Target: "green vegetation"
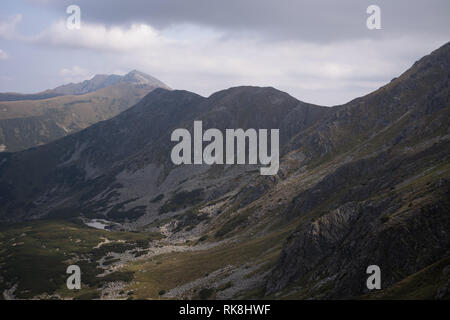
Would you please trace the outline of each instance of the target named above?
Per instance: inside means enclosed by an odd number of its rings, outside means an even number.
[[[51,220],[42,220],[10,225],[4,225],[0,227],[0,274],[4,280],[0,284],[1,293],[17,284],[17,288],[13,294],[19,298],[26,299],[43,294],[58,294],[64,297],[71,297],[83,299],[98,297],[97,289],[107,282],[112,281],[123,281],[128,282],[133,279],[133,272],[127,271],[118,271],[103,277],[98,277],[103,271],[98,266],[98,260],[110,252],[120,253],[136,247],[137,243],[146,244],[153,240],[161,238],[161,235],[152,233],[122,232],[111,232],[90,228],[75,220],[71,221]],[[67,275],[66,270],[70,264],[77,264],[82,270],[82,289],[71,291],[66,288]],[[106,264],[115,262],[115,258],[107,258]],[[103,243],[107,238],[110,243]]]
[[[196,209],[190,209],[184,213],[176,217],[176,218],[179,222],[177,228],[173,231],[176,232],[180,231],[184,229],[188,231],[192,229],[197,225],[203,221],[208,219],[208,215],[205,213],[201,214],[200,215]]]
[[[172,288],[205,276],[219,269],[230,265],[257,264],[262,261],[271,261],[278,257],[285,234],[284,230],[283,232],[274,232],[263,237],[259,237],[245,240],[238,245],[234,244],[228,244],[206,250],[182,252],[176,252],[163,254],[151,260],[140,260],[128,264],[124,269],[135,272],[133,281],[128,288],[133,290],[135,297],[139,299],[158,299],[161,288]]]
[[[381,216],[380,219],[381,222],[384,223],[388,222],[390,220],[390,216],[387,214],[385,214]]]
[[[99,299],[100,297],[100,293],[97,291],[88,291],[75,297],[75,300],[90,300]]]
[[[76,90],[77,94],[64,90],[64,96],[61,92],[50,91],[34,94],[0,94],[0,107],[3,111],[0,115],[0,144],[6,145],[8,151],[19,151],[52,141],[85,128],[99,121],[110,119],[135,104],[155,87],[163,84],[157,84],[148,86],[122,82],[108,85],[102,88],[98,88],[94,91],[82,94]]]
[[[214,294],[215,290],[211,288],[202,288],[199,292],[198,297],[199,295],[199,299],[204,300],[208,299],[209,298]]]
[[[450,266],[450,257],[448,257],[439,261],[404,279],[398,282],[389,288],[363,296],[362,299],[403,299],[401,300],[410,299],[434,299],[439,288],[447,285],[449,274],[444,274],[444,268]],[[450,295],[448,291],[440,299],[450,299]]]
[[[135,220],[141,216],[146,213],[146,206],[137,206],[129,210],[125,210],[123,209],[124,205],[123,203],[121,204],[115,205],[108,213],[107,215],[109,219],[120,222],[123,222],[127,220]]]
[[[222,237],[232,231],[247,223],[248,217],[246,214],[238,214],[229,220],[216,232],[214,236],[218,238]]]
[[[176,194],[170,199],[160,208],[159,213],[162,214],[175,211],[186,208],[189,206],[192,206],[202,201],[203,200],[202,195],[202,189],[200,188],[190,191],[182,191]]]

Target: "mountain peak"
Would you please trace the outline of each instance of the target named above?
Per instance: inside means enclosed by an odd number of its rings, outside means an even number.
[[[149,75],[147,75],[144,73],[136,69],[134,69],[130,71],[127,75],[131,75],[140,74],[148,76]]]
[[[123,76],[114,74],[96,74],[93,78],[77,83],[72,83],[60,86],[52,90],[59,95],[73,94],[77,95],[89,93],[105,87],[112,86],[121,83],[126,83],[134,85],[144,85],[153,88],[160,88],[171,89],[168,86],[159,80],[149,75],[137,70],[133,70]]]
[[[121,82],[124,82],[136,84],[141,84],[154,86],[161,87],[166,89],[170,89],[168,86],[159,80],[143,72],[134,69],[122,77]]]

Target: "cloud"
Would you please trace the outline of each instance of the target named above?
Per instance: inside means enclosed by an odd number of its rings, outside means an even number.
[[[70,68],[64,68],[60,70],[60,75],[63,76],[85,76],[89,73],[87,69],[84,69],[78,66],[74,66]]]
[[[17,30],[16,32],[17,27],[22,21],[22,16],[21,14],[17,14],[12,16],[7,17],[4,21],[0,22],[0,38],[9,40],[14,38],[17,37]]]
[[[127,28],[116,26],[108,28],[102,25],[96,24],[91,24],[83,23],[81,29],[77,30],[71,30],[66,27],[66,22],[61,20],[54,23],[48,28],[36,36],[29,38],[30,41],[46,45],[53,45],[66,47],[81,48],[110,51],[116,51],[121,52],[131,50],[136,50],[144,48],[161,41],[163,39],[158,39],[158,33],[150,26],[143,24],[134,24]]]
[[[83,22],[109,25],[130,25],[136,23],[144,23],[160,30],[183,24],[191,24],[208,27],[226,32],[233,36],[245,33],[254,33],[268,40],[299,40],[311,42],[321,42],[360,39],[373,35],[366,29],[367,8],[374,0],[311,0],[307,1],[291,0],[231,0],[223,1],[201,0],[131,0],[127,1],[115,0],[78,0],[77,4],[81,9]],[[448,15],[450,4],[449,0],[377,0],[376,4],[381,8],[382,25],[383,29],[376,33],[378,37],[403,36],[413,34],[449,35],[450,21]],[[48,0],[44,5],[62,13],[68,5],[72,4],[72,0]]]
[[[0,49],[0,60],[5,60],[9,58],[9,55],[7,53]]]
[[[80,1],[82,23],[80,30],[69,30],[64,19],[54,21],[33,36],[24,37],[16,34],[16,38],[33,46],[37,45],[57,57],[60,53],[65,71],[59,74],[64,81],[85,80],[90,70],[98,70],[102,73],[123,70],[139,69],[160,78],[174,88],[190,90],[206,96],[214,92],[231,86],[246,85],[272,86],[286,91],[303,101],[329,105],[342,103],[376,89],[408,68],[415,60],[448,41],[448,19],[442,20],[443,11],[448,7],[448,1],[429,0],[435,10],[424,10],[423,6],[413,1],[379,2],[382,12],[382,30],[370,31],[366,28],[366,0],[356,2],[323,0],[316,2],[252,0],[212,1],[208,0],[120,1]],[[70,2],[48,0],[37,4],[47,6],[65,16],[65,6]],[[72,58],[71,67],[66,67],[64,55],[69,53]],[[423,10],[423,20],[417,18],[418,9]],[[433,26],[430,14],[435,16]]]
[[[89,78],[92,78],[93,75],[88,71],[90,70],[75,65],[71,67],[67,68],[62,68],[59,73],[62,78],[63,78],[65,83],[75,82],[79,82],[85,80]]]
[[[250,36],[228,37],[225,33],[212,28],[189,25],[176,25],[161,31],[143,23],[126,26],[108,26],[97,24],[83,23],[80,30],[70,30],[66,28],[65,22],[61,20],[54,23],[37,35],[27,40],[45,46],[90,51],[95,56],[112,60],[115,69],[129,70],[137,68],[155,75],[160,75],[164,81],[177,88],[190,90],[205,95],[230,86],[251,85],[272,86],[285,90],[300,99],[320,104],[338,104],[374,90],[410,66],[414,60],[442,44],[443,40],[403,36],[392,39],[371,39],[345,40],[321,43],[299,40],[266,41],[265,37],[254,35]],[[84,80],[89,73],[86,69],[75,66],[61,70],[64,81]]]

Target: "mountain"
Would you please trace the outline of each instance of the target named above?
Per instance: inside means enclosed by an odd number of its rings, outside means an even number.
[[[168,86],[159,80],[149,75],[137,70],[133,70],[123,76],[113,74],[109,75],[100,74],[95,76],[91,79],[78,83],[72,83],[59,86],[53,89],[49,89],[42,92],[30,94],[12,93],[14,92],[0,93],[0,101],[34,100],[39,100],[51,98],[64,95],[83,95],[106,87],[115,85],[119,83],[125,83],[160,88],[171,89]]]
[[[266,288],[269,294],[291,289],[291,297],[338,298],[369,294],[365,284],[367,265],[379,265],[382,271],[383,287],[388,287],[440,261],[447,261],[450,253],[450,239],[448,232],[450,225],[449,178],[450,142],[450,118],[449,89],[450,44],[447,44],[414,64],[412,68],[377,91],[338,107],[325,119],[312,128],[293,139],[289,149],[306,155],[306,162],[320,163],[314,167],[328,171],[314,186],[298,190],[284,211],[287,216],[297,219],[310,220],[302,222],[286,241],[276,266],[269,278]],[[435,298],[434,284],[431,280],[429,298]],[[435,282],[445,282],[445,272]],[[421,292],[411,292],[412,296]]]
[[[134,70],[123,76],[115,75],[95,75],[92,79],[84,81],[80,83],[72,83],[60,86],[55,88],[51,91],[58,95],[80,95],[92,92],[106,87],[115,85],[120,83],[124,83],[136,85],[147,86],[151,88],[161,88],[170,89],[167,85],[155,78],[142,72]]]
[[[44,144],[66,135],[83,129],[96,122],[111,118],[134,104],[145,95],[156,88],[168,88],[165,84],[154,78],[141,72],[135,70],[123,76],[113,75],[97,75],[91,79],[77,84],[68,84],[37,94],[16,96],[17,100],[10,97],[10,101],[0,102],[0,151],[17,151]]]
[[[51,98],[61,95],[56,93],[51,90],[47,90],[42,92],[31,94],[24,94],[12,92],[2,93],[0,93],[0,101],[7,101],[28,100],[38,100]]]
[[[282,128],[280,142],[283,146],[296,132],[311,125],[327,112],[328,108],[315,106],[301,102],[285,93],[272,88],[238,87],[216,93],[207,98],[186,91],[158,89],[149,94],[136,105],[111,120],[100,122],[80,132],[40,147],[13,154],[5,155],[5,162],[1,169],[5,181],[14,181],[14,186],[6,187],[11,191],[15,189],[14,196],[2,197],[1,215],[7,218],[17,219],[21,216],[39,217],[59,208],[54,207],[54,203],[63,203],[72,210],[91,211],[91,215],[122,219],[128,217],[126,211],[121,214],[112,208],[130,200],[129,195],[133,193],[133,197],[140,208],[139,215],[148,213],[146,219],[155,219],[161,204],[149,204],[150,200],[162,193],[174,193],[184,183],[186,189],[192,189],[191,185],[202,185],[208,190],[203,197],[235,187],[236,181],[209,179],[215,170],[217,175],[241,175],[247,171],[255,171],[255,166],[220,168],[205,166],[188,167],[174,167],[170,158],[170,134],[176,128],[191,128],[195,119],[202,120],[205,129],[209,127],[223,129],[231,127],[242,128]],[[46,198],[46,205],[26,209],[21,213],[16,201],[23,202],[22,196],[32,199]],[[36,178],[15,176],[16,173],[35,171],[36,159],[42,159]],[[45,188],[37,187],[38,181],[47,181]],[[137,179],[147,187],[132,184],[133,179]],[[197,176],[185,181],[192,173]],[[11,207],[19,210],[12,215]],[[20,166],[20,171],[10,167]],[[241,179],[248,180],[245,174]],[[132,214],[137,217],[138,212]]]
[[[21,298],[44,297],[74,297],[60,289],[66,278],[52,275],[48,270],[49,260],[54,270],[63,270],[72,261],[82,264],[87,278],[83,297],[118,298],[269,298],[298,299],[387,298],[448,298],[450,294],[448,279],[450,264],[449,168],[450,152],[449,93],[450,47],[449,43],[417,62],[406,72],[378,90],[343,105],[328,108],[304,103],[274,88],[238,87],[220,91],[206,98],[187,91],[157,89],[148,94],[134,106],[111,119],[99,122],[85,129],[42,146],[14,153],[0,153],[0,218],[5,226],[0,229],[0,241],[5,249],[0,255],[0,288]],[[187,128],[192,133],[195,120],[201,120],[204,128],[280,129],[280,169],[275,176],[260,176],[258,165],[174,165],[169,157],[174,143],[169,140],[175,128]],[[382,289],[371,293],[366,286],[368,265],[377,265],[381,268]],[[84,223],[93,219],[104,219],[109,231],[88,228]],[[40,279],[52,278],[53,282],[34,282],[25,276],[31,263]],[[121,283],[120,289],[111,289],[110,282]]]

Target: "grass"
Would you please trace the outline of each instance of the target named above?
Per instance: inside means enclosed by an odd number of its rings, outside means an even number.
[[[170,199],[161,206],[158,213],[162,214],[175,211],[186,208],[193,205],[197,204],[203,200],[202,195],[202,190],[204,190],[200,188],[190,191],[182,191],[177,193]]]
[[[206,300],[212,296],[215,292],[215,290],[211,288],[203,288],[199,291],[198,298],[202,300]]]
[[[124,268],[127,270],[135,272],[134,282],[128,288],[134,291],[135,295],[138,299],[158,299],[160,290],[167,290],[189,282],[202,277],[206,274],[210,274],[214,271],[230,265],[238,266],[248,263],[259,263],[273,257],[273,254],[279,254],[285,233],[275,232],[262,237],[249,239],[238,244],[229,244],[201,251],[169,253],[155,257],[153,261],[135,261]],[[276,249],[272,251],[269,249]]]
[[[216,232],[214,236],[217,238],[220,238],[234,230],[246,224],[248,220],[248,215],[244,213],[240,214],[238,214],[233,217],[229,220]]]
[[[415,299],[434,299],[438,288],[444,285],[448,280],[448,275],[444,276],[442,271],[445,267],[450,265],[450,257],[447,257],[429,266],[414,274],[409,276],[388,288],[383,290],[368,294],[362,297],[362,299],[400,299],[404,300]],[[450,299],[450,296],[447,292],[447,295],[442,298],[446,299]]]
[[[67,297],[77,297],[87,292],[97,288],[107,281],[121,280],[129,282],[132,278],[131,273],[124,274],[116,272],[102,279],[96,276],[103,271],[97,268],[97,260],[109,252],[121,252],[136,247],[137,243],[146,243],[162,237],[158,234],[150,233],[122,232],[111,232],[90,228],[76,221],[42,220],[10,225],[0,226],[0,273],[4,281],[0,282],[0,291],[8,289],[17,283],[18,284],[15,294],[18,298],[31,298],[37,295],[57,293]],[[68,290],[65,285],[67,277],[66,270],[70,264],[76,264],[80,266],[82,273],[82,289],[77,292]],[[113,242],[103,245],[96,249],[94,248],[106,238],[112,241],[126,241],[122,243]]]
[[[176,232],[180,231],[184,229],[188,231],[192,229],[203,221],[209,219],[207,213],[199,214],[198,209],[194,207],[179,215],[176,218],[179,222],[176,229],[173,231]]]

